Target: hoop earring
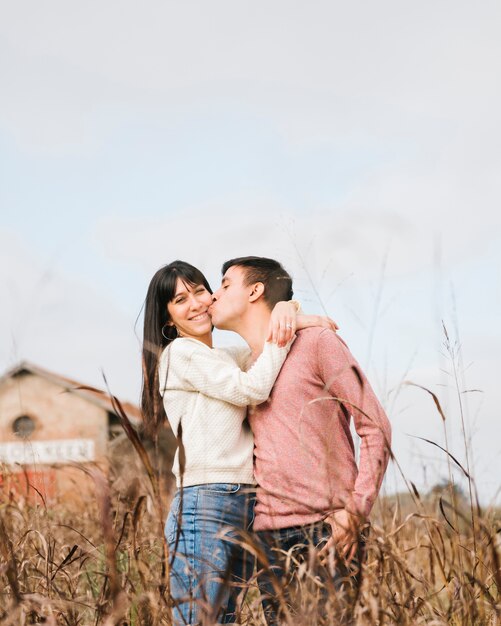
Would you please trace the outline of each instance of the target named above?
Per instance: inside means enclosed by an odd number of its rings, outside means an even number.
[[[171,341],[178,337],[179,335],[178,330],[177,332],[177,327],[166,324],[162,327],[161,332],[161,333],[165,340]],[[176,332],[175,336],[174,337],[170,336],[167,336],[164,331],[165,327],[170,328],[175,328]]]

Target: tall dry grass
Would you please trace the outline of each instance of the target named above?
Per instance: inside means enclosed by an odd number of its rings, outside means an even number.
[[[162,530],[167,507],[162,499],[159,472],[117,401],[116,409],[144,469],[142,482],[133,489],[114,490],[114,480],[96,468],[82,468],[95,482],[95,497],[84,510],[73,510],[67,502],[32,505],[27,497],[4,493],[0,505],[0,624],[16,626],[39,623],[70,626],[155,626],[171,624],[171,604],[168,581],[168,556]],[[297,565],[296,572],[299,595],[297,611],[283,618],[287,624],[324,625],[342,623],[364,626],[403,625],[493,626],[501,622],[500,510],[483,509],[476,500],[475,484],[470,472],[447,448],[429,438],[428,444],[439,448],[450,464],[464,474],[469,488],[465,495],[451,481],[424,495],[408,480],[408,492],[379,500],[374,513],[362,578],[354,604],[352,594],[330,593],[328,602],[319,609],[322,583],[313,573],[313,561]],[[249,582],[241,623],[252,625],[263,624],[256,579]],[[446,419],[437,397],[432,395],[440,419]]]
[[[63,501],[50,508],[28,505],[22,498],[2,503],[0,510],[0,624],[14,626],[39,623],[73,626],[108,625],[170,625],[170,605],[164,561],[165,545],[158,529],[158,520],[151,495],[142,494],[132,501],[125,500],[110,491],[108,479],[99,473],[96,477],[96,498],[85,511],[71,511]],[[353,618],[344,622],[365,625],[402,624],[498,625],[501,612],[501,573],[499,555],[499,512],[475,508],[473,524],[467,498],[447,486],[428,495],[404,494],[379,501],[368,543],[368,554]],[[345,609],[344,600],[334,594],[326,608],[319,612],[316,605],[321,583],[310,576],[307,568],[298,569],[301,602],[299,613],[287,620],[293,624],[334,624]],[[242,618],[244,624],[262,624],[256,583],[252,580]]]

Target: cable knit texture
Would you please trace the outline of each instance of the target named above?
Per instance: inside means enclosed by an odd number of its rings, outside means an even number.
[[[266,343],[261,355],[247,372],[243,371],[250,352],[248,348],[211,348],[195,339],[187,338],[178,338],[165,348],[160,358],[159,369],[160,392],[162,396],[166,413],[173,432],[177,435],[180,422],[182,426],[182,440],[185,448],[186,464],[182,482],[184,486],[220,482],[253,484],[253,440],[246,416],[246,407],[266,400],[289,350],[289,346],[280,349],[276,344]],[[176,452],[173,468],[178,488],[181,484],[178,452]]]
[[[340,508],[346,508],[364,517],[368,516],[378,493],[388,461],[391,432],[389,422],[383,409],[361,369],[346,345],[338,335],[327,329],[311,328],[300,331],[276,382],[268,402],[252,409],[248,414],[255,440],[255,477],[259,486],[254,525],[255,530],[270,530],[311,523],[324,518],[328,513]],[[358,434],[361,438],[359,463],[357,467],[350,427],[351,415]]]

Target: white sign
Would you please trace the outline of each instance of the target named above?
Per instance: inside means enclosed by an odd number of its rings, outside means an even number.
[[[38,441],[28,441],[12,442],[0,444],[0,462],[8,464],[14,464],[16,463],[25,465],[38,464],[46,464],[76,462],[89,462],[95,460],[95,448],[94,441],[90,439],[70,439],[66,440]]]

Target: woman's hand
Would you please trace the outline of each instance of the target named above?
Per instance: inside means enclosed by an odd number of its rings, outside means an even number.
[[[299,330],[310,327],[321,327],[328,328],[336,332],[339,328],[336,322],[330,318],[326,316],[314,315],[308,315],[298,314],[296,320],[297,330]]]
[[[275,343],[280,347],[285,346],[292,338],[296,330],[296,317],[297,319],[296,305],[292,302],[281,301],[276,304],[271,314],[268,335],[266,340]],[[302,316],[305,317],[316,317],[314,316]]]

